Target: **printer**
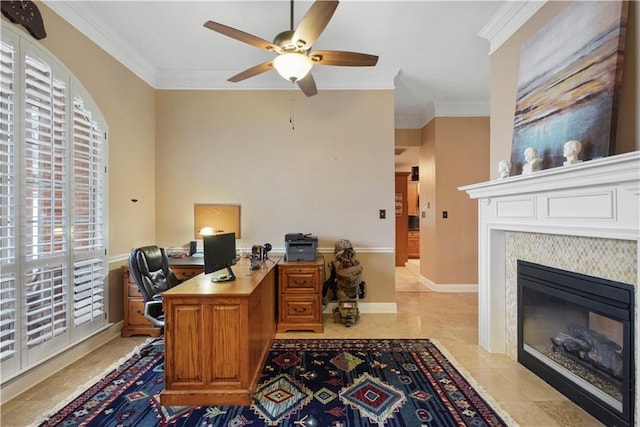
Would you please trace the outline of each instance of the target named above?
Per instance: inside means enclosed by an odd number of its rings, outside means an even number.
[[[285,261],[315,261],[317,253],[317,248],[318,238],[309,234],[297,233],[290,233],[285,235]]]

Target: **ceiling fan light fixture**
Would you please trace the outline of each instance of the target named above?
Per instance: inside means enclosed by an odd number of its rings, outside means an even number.
[[[294,52],[289,52],[277,56],[273,61],[273,66],[283,78],[295,82],[305,77],[309,72],[313,66],[312,60],[305,54]]]

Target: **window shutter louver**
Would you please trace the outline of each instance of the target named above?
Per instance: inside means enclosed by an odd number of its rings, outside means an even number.
[[[14,46],[3,41],[0,44],[0,361],[4,366],[9,363],[16,364],[15,358],[18,346],[17,321],[18,293],[16,275],[16,201],[15,117],[16,53]]]
[[[66,270],[63,265],[48,265],[40,268],[31,269],[26,272],[26,284],[25,288],[26,306],[26,329],[27,347],[31,348],[50,340],[66,331],[67,327],[66,317],[67,307],[67,299]]]
[[[104,187],[104,172],[103,131],[86,108],[82,97],[75,96],[73,102],[73,200],[73,242],[75,275],[74,280],[74,324],[78,326],[104,314],[104,271],[103,260],[95,257],[101,255],[104,247],[103,237]]]
[[[99,258],[95,258],[75,262],[74,267],[74,325],[78,326],[82,324],[93,320],[102,316],[104,312],[104,293],[102,284],[104,279],[104,275],[103,260]]]
[[[104,132],[92,118],[90,112],[85,109],[83,100],[78,97],[74,97],[74,106],[73,136],[74,142],[74,177],[73,186],[74,210],[73,214],[74,226],[73,246],[75,251],[101,250],[103,246],[103,203],[104,186],[103,179],[104,171],[103,160],[104,156],[102,136]]]
[[[67,157],[65,123],[66,85],[55,77],[51,68],[32,57],[25,56],[25,130],[25,143],[24,156],[25,170],[23,188],[24,199],[23,216],[25,220],[25,235],[24,246],[26,257],[24,280],[24,294],[26,298],[26,326],[27,347],[31,348],[54,338],[67,330],[67,313],[69,305],[67,300],[68,272],[64,265],[68,254],[66,241],[67,229]]]

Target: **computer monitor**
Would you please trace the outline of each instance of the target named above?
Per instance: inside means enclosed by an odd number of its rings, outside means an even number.
[[[231,268],[236,262],[236,244],[235,233],[227,233],[223,234],[203,236],[204,260],[204,271],[206,274],[215,272],[224,268],[228,269],[226,275],[221,275],[211,278],[215,282],[235,280],[235,276]]]

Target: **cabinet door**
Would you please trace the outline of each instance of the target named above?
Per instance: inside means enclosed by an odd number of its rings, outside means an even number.
[[[407,197],[408,203],[408,215],[413,216],[419,216],[419,183],[416,181],[410,181],[408,184],[408,193]]]
[[[409,258],[416,259],[420,257],[420,236],[419,231],[410,231],[408,235],[408,248],[407,250]]]

